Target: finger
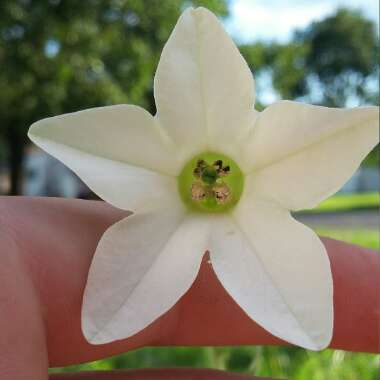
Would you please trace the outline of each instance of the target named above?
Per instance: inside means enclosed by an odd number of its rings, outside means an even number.
[[[275,380],[275,379],[252,377],[209,369],[174,368],[172,369],[150,369],[121,371],[105,371],[70,374],[56,374],[50,375],[50,380]]]
[[[334,333],[330,347],[345,350],[369,352],[380,352],[380,257],[379,253],[331,239],[324,238],[323,242],[327,249],[331,263],[334,285]],[[259,345],[288,344],[272,336],[252,321],[229,296],[218,281],[211,266],[204,263],[196,280],[190,291],[186,293],[177,306],[180,310],[181,316],[176,330],[165,339],[164,344],[187,345],[200,345],[204,344],[217,345]]]
[[[18,254],[18,247],[10,236],[10,232],[0,225],[0,332],[0,380],[7,380],[42,380],[47,379],[48,356],[46,348],[44,324],[36,292],[31,279]]]
[[[331,239],[324,238],[323,240],[329,255],[332,269],[334,285],[334,335],[330,347],[344,350],[380,353],[380,253],[367,249]]]
[[[198,296],[193,296],[185,302],[181,301],[167,313],[143,331],[129,339],[99,346],[90,345],[84,338],[81,329],[81,306],[83,292],[90,263],[98,241],[106,228],[128,214],[107,205],[103,202],[94,202],[75,200],[32,198],[7,198],[7,207],[3,206],[2,215],[7,214],[7,220],[14,230],[26,264],[32,277],[35,288],[38,293],[45,324],[50,366],[61,366],[89,361],[148,345],[192,344],[189,334],[184,333],[188,328],[194,335],[193,340],[200,344],[222,344],[227,320],[230,331],[230,323],[241,322],[251,330],[251,344],[273,344],[280,341],[270,335],[249,319],[229,297],[214,276],[209,266],[204,261],[199,275],[201,287],[195,287],[195,294],[204,293]],[[187,322],[181,310],[185,310],[188,304],[198,303],[197,308],[207,307],[201,313],[202,320]],[[225,316],[216,324],[214,312],[210,314],[211,319],[205,320],[212,305],[224,310]],[[233,339],[237,344],[241,336],[240,327],[237,337],[229,332],[226,338],[226,344]],[[210,279],[206,292],[202,290],[208,275]]]
[[[12,224],[22,238],[25,256],[43,307],[50,361],[51,365],[62,365],[93,360],[146,345],[210,345],[243,344],[283,344],[280,340],[272,336],[247,317],[239,307],[227,294],[216,278],[210,265],[204,262],[196,282],[186,295],[167,313],[142,332],[129,339],[102,346],[89,345],[82,336],[80,324],[81,299],[90,262],[98,240],[108,226],[125,216],[125,213],[99,202],[95,202],[52,199],[24,199],[12,200]],[[335,292],[335,329],[332,347],[365,351],[375,351],[378,347],[378,313],[379,301],[377,294],[379,275],[378,257],[373,252],[330,240],[325,240],[332,264]]]

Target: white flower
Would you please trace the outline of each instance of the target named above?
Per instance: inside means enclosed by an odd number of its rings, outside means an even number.
[[[333,285],[329,261],[324,246],[314,232],[291,217],[290,211],[313,207],[339,189],[358,167],[361,161],[378,141],[378,107],[367,107],[344,110],[280,101],[259,112],[254,110],[254,82],[249,68],[215,16],[204,8],[185,10],[162,52],[154,83],[154,93],[158,112],[154,117],[135,105],[120,105],[92,109],[42,120],[32,126],[28,135],[35,143],[63,162],[82,178],[93,191],[113,206],[134,211],[134,215],[117,222],[105,232],[98,245],[90,270],[83,303],[82,324],[85,337],[95,345],[128,337],[139,332],[172,307],[191,286],[197,275],[205,251],[209,250],[213,269],[226,290],[252,319],[276,336],[309,349],[322,349],[330,343],[333,326]]]

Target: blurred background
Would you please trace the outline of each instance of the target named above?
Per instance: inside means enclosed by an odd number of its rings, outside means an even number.
[[[91,107],[122,103],[133,103],[155,112],[152,86],[154,73],[162,48],[182,10],[189,6],[205,6],[217,14],[238,45],[255,76],[257,89],[257,108],[261,109],[280,98],[338,107],[379,104],[379,4],[377,0],[164,0],[0,0],[0,195],[33,195],[90,198],[94,197],[83,183],[64,166],[29,143],[26,135],[29,126],[38,119]],[[211,348],[146,348],[110,359],[67,369],[55,369],[51,371],[71,371],[75,369],[105,369],[139,367],[186,366],[219,368],[260,376],[270,376],[303,380],[376,380],[379,375],[379,356],[332,350],[316,353],[296,348],[256,347]],[[377,147],[341,191],[312,211],[305,210],[295,216],[322,234],[373,248],[379,249],[379,147]]]

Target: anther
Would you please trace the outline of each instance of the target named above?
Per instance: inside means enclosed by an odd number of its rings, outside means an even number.
[[[197,162],[197,167],[202,169],[203,168],[207,166],[207,164],[203,159],[199,159]]]
[[[200,178],[202,170],[200,169],[202,168],[196,167],[193,172],[193,174],[196,178]]]
[[[223,177],[228,175],[230,171],[230,167],[229,166],[225,166],[225,167],[221,169],[218,173],[220,177]]]
[[[234,161],[222,154],[206,152],[195,157],[187,163],[178,177],[178,187],[182,199],[190,209],[202,212],[224,212],[235,206],[239,200],[242,193],[244,178],[242,172]]]
[[[198,201],[205,199],[207,193],[205,188],[204,187],[200,182],[194,182],[191,187],[191,196],[193,200]]]
[[[216,160],[213,165],[214,166],[216,166],[218,170],[222,169],[222,167],[223,163],[222,160]]]
[[[231,196],[231,192],[229,186],[224,183],[220,184],[218,184],[213,187],[214,195],[215,193],[215,198],[218,204],[224,204],[230,200]]]

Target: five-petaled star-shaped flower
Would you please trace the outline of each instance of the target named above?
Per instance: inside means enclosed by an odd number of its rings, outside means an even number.
[[[281,100],[260,112],[254,110],[254,81],[248,66],[215,16],[204,8],[189,8],[180,18],[163,50],[154,81],[154,93],[157,109],[155,117],[135,105],[118,105],[92,109],[42,120],[32,126],[28,135],[35,143],[70,167],[101,198],[119,208],[134,211],[132,215],[111,226],[100,239],[90,270],[83,300],[82,321],[83,333],[89,342],[99,344],[130,337],[146,327],[173,306],[194,282],[205,252],[209,250],[212,267],[223,286],[249,317],[276,336],[309,349],[322,349],[330,343],[333,327],[333,286],[329,260],[323,245],[315,233],[292,218],[290,211],[311,208],[335,192],[346,182],[378,140],[378,107],[334,109]]]

